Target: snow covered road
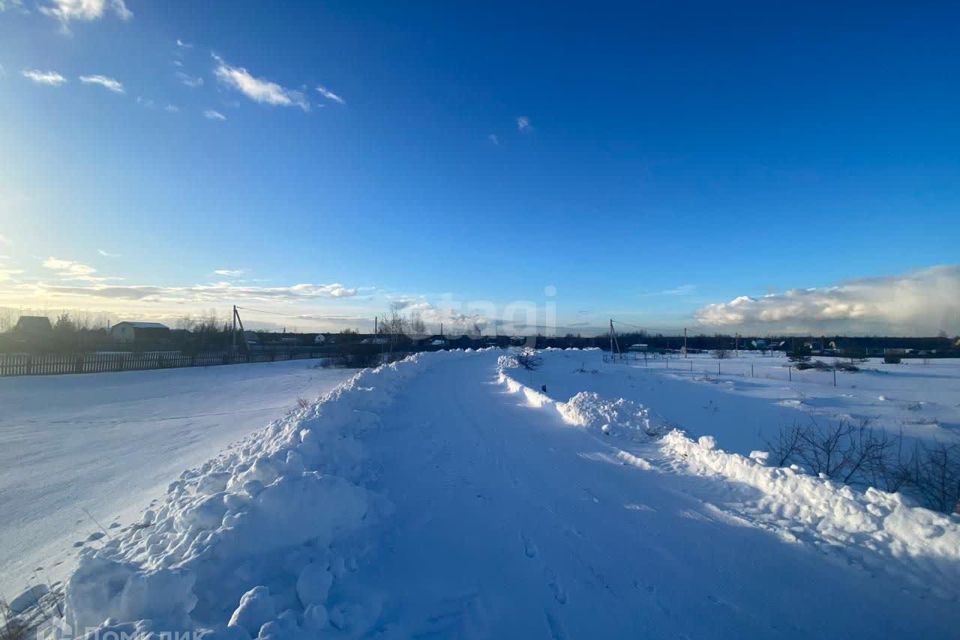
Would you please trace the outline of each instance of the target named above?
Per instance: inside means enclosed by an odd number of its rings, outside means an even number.
[[[371,446],[371,457],[383,464],[377,488],[389,494],[397,513],[384,529],[384,552],[349,578],[345,585],[396,596],[384,617],[397,623],[407,637],[572,638],[601,637],[937,637],[943,621],[959,618],[945,606],[905,595],[897,580],[882,579],[799,544],[791,544],[703,500],[716,489],[708,479],[672,476],[622,462],[618,448],[564,422],[558,413],[530,406],[522,394],[511,394],[498,383],[490,355],[440,364],[415,379],[394,408],[396,417]],[[650,456],[650,446],[639,446],[633,452]]]
[[[0,596],[13,597],[27,585],[56,580],[65,575],[64,563],[89,536],[104,536],[100,526],[134,518],[184,470],[205,461],[230,443],[295,408],[299,396],[311,401],[354,373],[349,370],[316,370],[316,361],[303,360],[278,363],[152,371],[0,379],[0,495],[3,509],[0,524]]]
[[[316,407],[290,417],[182,478],[136,527],[121,531],[98,552],[85,554],[68,587],[68,619],[75,629],[110,619],[113,630],[142,632],[194,628],[212,630],[211,638],[303,638],[307,637],[458,638],[793,638],[954,637],[959,621],[956,586],[960,581],[960,528],[954,519],[907,506],[890,494],[855,494],[847,488],[717,451],[708,437],[696,442],[676,433],[659,440],[626,433],[633,405],[582,395],[579,403],[560,402],[523,386],[520,370],[500,370],[499,352],[422,354],[404,363],[361,374]],[[595,416],[616,418],[614,436],[603,435]]]

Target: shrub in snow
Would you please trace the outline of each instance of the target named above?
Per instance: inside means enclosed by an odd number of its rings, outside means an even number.
[[[780,431],[776,440],[767,442],[772,462],[778,466],[797,466],[819,476],[865,488],[871,486],[890,491],[900,491],[919,500],[926,507],[945,512],[960,512],[960,445],[954,444],[916,442],[912,448],[905,447],[902,435],[893,436],[881,429],[870,428],[867,420],[855,425],[846,421],[824,426],[812,421],[806,425],[795,424]]]
[[[956,585],[960,583],[960,528],[950,517],[922,508],[910,506],[901,494],[887,493],[870,488],[863,492],[788,468],[763,466],[754,460],[695,442],[679,431],[673,431],[660,440],[661,448],[676,464],[698,475],[715,476],[723,480],[723,486],[744,485],[756,490],[758,497],[751,499],[748,514],[751,520],[766,522],[788,540],[797,541],[807,538],[818,543],[821,549],[850,554],[849,560],[878,572],[888,571],[911,583],[914,588],[932,591],[941,597],[956,598]],[[731,488],[733,494],[728,507],[742,502],[743,494]]]

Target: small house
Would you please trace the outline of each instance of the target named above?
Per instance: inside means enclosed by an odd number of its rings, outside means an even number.
[[[49,335],[52,331],[52,326],[48,317],[44,316],[21,316],[12,330],[24,337],[44,337]]]
[[[116,343],[126,344],[145,343],[154,342],[168,338],[170,334],[170,329],[161,323],[149,322],[124,321],[116,324],[110,330],[110,336]]]

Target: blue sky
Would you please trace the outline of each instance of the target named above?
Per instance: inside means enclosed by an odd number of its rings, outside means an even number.
[[[235,303],[291,315],[275,322],[305,329],[355,325],[394,304],[436,320],[492,321],[510,302],[527,301],[564,328],[588,331],[611,316],[652,328],[699,327],[703,330],[959,331],[957,249],[960,232],[960,159],[958,4],[952,3],[595,3],[395,3],[132,0],[0,0],[0,305],[50,310],[85,309],[165,319]]]

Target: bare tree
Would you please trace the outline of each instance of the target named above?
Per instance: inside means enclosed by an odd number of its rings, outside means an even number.
[[[520,367],[530,371],[533,371],[539,368],[542,364],[542,359],[536,355],[536,352],[532,350],[525,350],[517,354],[516,359],[517,363]]]
[[[796,424],[782,429],[775,441],[765,441],[778,466],[798,464],[815,474],[821,474],[845,484],[874,486],[889,491],[903,491],[916,497],[926,507],[945,512],[960,512],[960,444],[946,444],[939,442],[928,444],[917,442],[908,454],[904,449],[904,438],[902,432],[894,437],[888,431],[872,429],[866,419],[857,424],[843,421],[823,428],[814,421],[805,426]]]

